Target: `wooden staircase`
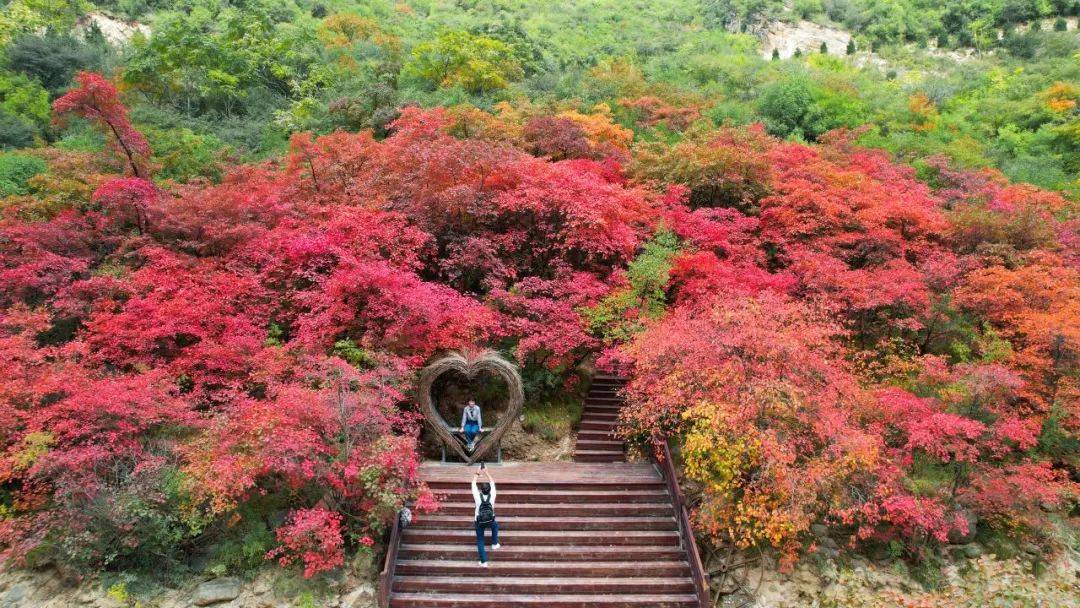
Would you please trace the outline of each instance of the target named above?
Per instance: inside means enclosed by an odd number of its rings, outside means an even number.
[[[575,447],[574,458],[575,462],[625,462],[624,442],[613,433],[617,425],[618,414],[623,402],[620,392],[625,386],[625,379],[608,376],[595,376],[585,400],[583,412]]]
[[[586,400],[573,462],[509,463],[490,467],[498,489],[495,509],[500,528],[501,549],[488,551],[489,567],[478,566],[470,485],[474,467],[431,463],[421,466],[421,475],[441,499],[441,508],[434,514],[415,514],[412,524],[404,529],[395,520],[379,582],[379,608],[705,608],[710,605],[708,586],[694,540],[684,500],[666,443],[658,444],[648,455],[660,457],[650,463],[626,463],[623,441],[613,434],[622,400],[623,378],[595,377]]]
[[[668,483],[653,463],[517,463],[490,467],[498,489],[496,509],[502,548],[489,551],[489,568],[479,567],[473,527],[473,504],[469,484],[474,468],[460,465],[423,464],[421,473],[431,488],[442,497],[442,507],[436,514],[417,514],[412,524],[401,533],[392,568],[388,568],[386,605],[392,608],[490,607],[603,608],[696,608],[701,605]]]

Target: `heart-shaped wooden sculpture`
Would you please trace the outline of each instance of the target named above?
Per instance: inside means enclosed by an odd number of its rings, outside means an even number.
[[[445,444],[469,464],[479,461],[499,443],[503,435],[520,415],[524,398],[521,378],[515,365],[494,351],[486,351],[469,357],[453,352],[433,362],[421,371],[418,389],[418,396],[424,417],[434,431]],[[456,372],[470,379],[483,372],[489,372],[503,379],[507,388],[507,407],[494,429],[481,438],[470,455],[453,434],[452,428],[438,411],[431,393],[432,388],[438,378],[444,374]]]

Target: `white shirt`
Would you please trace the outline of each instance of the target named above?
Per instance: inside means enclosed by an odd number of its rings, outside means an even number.
[[[478,518],[479,512],[479,507],[481,503],[481,494],[478,487],[476,478],[474,475],[471,485],[472,492],[475,504],[474,513],[474,521]],[[490,485],[490,491],[489,502],[494,508],[496,496],[496,489],[495,482],[492,480],[488,482]]]

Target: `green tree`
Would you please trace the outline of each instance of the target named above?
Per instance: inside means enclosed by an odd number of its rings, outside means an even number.
[[[810,85],[807,79],[801,75],[783,79],[768,86],[762,94],[759,110],[765,120],[765,124],[769,132],[777,136],[803,135],[803,125],[814,100]]]
[[[79,17],[93,8],[87,0],[9,0],[0,11],[0,46],[5,45],[20,34],[50,30],[57,32],[69,32]]]
[[[161,102],[169,103],[189,114],[209,112],[230,117],[247,113],[257,99],[272,107],[281,105],[303,85],[312,67],[320,63],[320,46],[313,25],[305,22],[278,27],[280,7],[262,2],[250,2],[238,7],[199,4],[188,13],[172,13],[162,16],[149,40],[137,36],[133,41],[134,50],[124,73],[125,81]]]
[[[98,71],[102,57],[102,49],[93,47],[69,35],[57,35],[53,34],[39,35],[26,34],[18,37],[7,47],[6,62],[9,69],[39,80],[53,96],[58,96],[69,86],[75,73],[79,71]]]
[[[444,31],[434,40],[420,44],[414,49],[411,60],[406,67],[407,72],[421,79],[434,88],[460,85],[466,90],[473,93],[482,93],[498,90],[523,77],[523,71],[516,59],[513,47],[499,40],[462,31]]]
[[[850,38],[847,44],[846,51],[846,55],[851,55],[855,53],[857,49],[856,48],[855,42],[853,38]]]
[[[4,114],[18,119],[37,131],[46,127],[50,118],[50,111],[49,94],[37,81],[32,80],[21,74],[6,73],[0,72],[0,109]]]

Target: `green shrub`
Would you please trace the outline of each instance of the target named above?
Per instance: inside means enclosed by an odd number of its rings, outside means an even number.
[[[11,153],[2,153],[0,157],[0,196],[21,195],[29,194],[28,180],[36,175],[43,173],[48,169],[44,161],[36,157]]]
[[[33,145],[36,132],[32,125],[17,117],[11,115],[0,109],[0,148],[5,149],[16,149],[29,147]]]
[[[680,252],[680,243],[675,234],[662,228],[644,247],[642,251],[629,265],[627,271],[628,287],[614,292],[603,299],[596,305],[582,311],[591,331],[608,342],[621,342],[629,339],[644,328],[644,322],[661,317],[666,309],[666,288],[673,258]]]
[[[223,166],[232,152],[221,139],[211,134],[198,134],[187,128],[162,129],[151,127],[143,129],[153,151],[155,161],[161,164],[161,169],[157,174],[157,178],[184,181],[197,177],[204,177],[216,181],[221,179]]]
[[[524,410],[523,430],[534,433],[551,442],[557,441],[561,438],[569,436],[571,431],[581,418],[583,406],[579,399],[567,398],[556,401],[545,401],[527,406]]]

